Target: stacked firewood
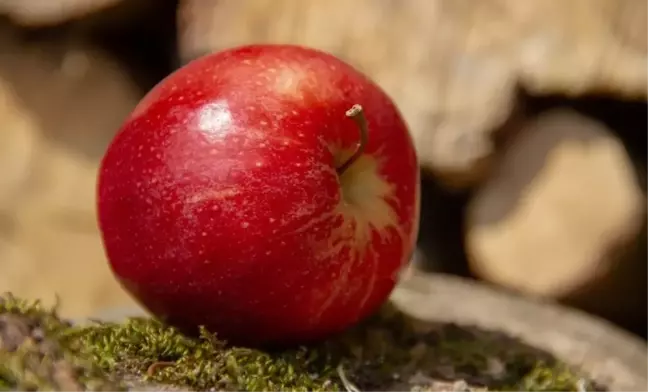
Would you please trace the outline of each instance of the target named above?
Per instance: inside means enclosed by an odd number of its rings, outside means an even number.
[[[264,42],[296,43],[328,50],[370,75],[395,99],[411,128],[426,180],[445,196],[426,195],[420,241],[423,248],[438,248],[422,253],[428,264],[444,270],[463,263],[471,275],[519,292],[568,302],[626,325],[646,318],[646,113],[648,63],[646,5],[644,0],[493,1],[447,0],[355,1],[352,6],[341,0],[189,0],[169,1],[131,0],[0,0],[0,11],[9,19],[0,30],[0,159],[0,288],[31,297],[47,297],[58,291],[73,315],[85,314],[95,308],[129,301],[108,273],[94,218],[94,180],[101,153],[124,117],[152,84],[177,66],[209,52],[241,44]],[[456,214],[433,213],[447,208],[448,200],[460,204]],[[30,284],[40,274],[50,278]],[[160,49],[153,54],[140,50]]]

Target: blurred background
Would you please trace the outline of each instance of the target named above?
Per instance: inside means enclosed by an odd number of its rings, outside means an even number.
[[[111,138],[139,99],[164,76],[197,56],[235,45],[257,42],[299,43],[327,50],[367,73],[393,97],[408,121],[419,153],[423,175],[422,222],[416,264],[423,269],[465,276],[524,295],[558,301],[605,318],[646,338],[646,257],[647,4],[646,0],[355,0],[352,6],[341,0],[0,0],[0,290],[54,304],[58,295],[63,316],[84,317],[108,308],[133,304],[113,279],[105,259],[95,219],[95,182],[98,163]]]

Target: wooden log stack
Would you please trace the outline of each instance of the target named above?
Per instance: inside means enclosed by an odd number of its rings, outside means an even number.
[[[101,153],[124,117],[152,84],[175,66],[212,51],[246,43],[271,42],[303,44],[332,52],[367,73],[395,99],[412,130],[425,179],[445,196],[425,195],[423,211],[432,211],[422,224],[420,243],[438,248],[421,257],[441,270],[461,264],[474,277],[528,295],[564,301],[628,326],[645,329],[646,301],[646,159],[647,41],[646,2],[642,0],[494,1],[450,0],[355,1],[352,7],[342,0],[243,0],[233,1],[199,0],[156,1],[142,0],[58,0],[54,1],[0,0],[0,12],[7,20],[0,24],[0,117],[4,124],[0,145],[0,288],[28,297],[46,297],[58,291],[73,318],[95,309],[129,302],[107,270],[94,218],[94,178]],[[610,104],[605,114],[587,102],[594,97]],[[449,201],[458,205],[457,214],[434,214],[448,207]],[[47,273],[49,282],[30,283],[35,273]],[[68,278],[81,273],[88,282],[70,285]],[[444,248],[461,249],[460,256]]]

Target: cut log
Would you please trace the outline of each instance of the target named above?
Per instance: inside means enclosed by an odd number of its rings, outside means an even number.
[[[452,332],[427,339],[425,344],[416,344],[416,348],[411,350],[413,360],[405,366],[411,370],[415,357],[429,354],[443,364],[440,370],[448,384],[441,388],[412,388],[411,390],[451,391],[455,390],[468,391],[467,385],[453,389],[453,381],[457,382],[458,374],[451,370],[459,363],[467,372],[479,373],[484,352],[490,351],[509,358],[520,358],[520,348],[525,347],[522,352],[533,353],[540,359],[552,356],[611,390],[643,391],[648,381],[646,343],[608,322],[579,311],[555,304],[516,296],[475,281],[442,274],[427,274],[412,270],[408,276],[404,276],[391,297],[392,304],[407,316],[407,323],[423,334],[443,330]],[[110,322],[119,322],[128,317],[149,315],[137,307],[104,309],[92,318]],[[508,367],[494,354],[486,362],[498,366],[487,366],[486,380],[496,378],[509,371],[515,372],[514,366]],[[465,340],[460,347],[470,353],[468,363],[459,356],[449,361],[444,357],[448,347],[452,347],[458,336],[477,338]],[[411,385],[407,385],[407,378],[389,377],[385,384],[374,384],[373,390],[381,387],[385,390],[410,390]],[[402,326],[392,322],[387,329],[404,337]],[[380,360],[382,369],[396,350],[388,349]],[[433,365],[416,372],[425,380],[425,373],[436,372]],[[390,344],[384,335],[377,335],[383,349]],[[547,383],[556,382],[545,373],[541,380]],[[365,365],[363,374],[371,374],[373,367]],[[86,324],[86,320],[78,320],[78,324]],[[582,379],[585,388],[588,384]]]
[[[28,26],[43,26],[52,25],[65,22],[69,20],[76,19],[117,4],[123,0],[49,0],[45,1],[41,0],[0,0],[0,14],[7,14],[11,20],[18,24]]]
[[[641,308],[639,300],[645,297],[645,260],[634,251],[645,221],[645,199],[631,161],[623,145],[608,129],[593,120],[567,110],[555,110],[541,115],[522,129],[506,148],[493,174],[473,195],[466,212],[466,246],[471,270],[478,276],[488,281],[533,295],[568,300],[577,295],[583,306],[597,313],[611,316],[618,311],[628,313],[629,308]],[[587,292],[599,292],[596,296],[587,297]]]
[[[96,199],[96,177],[99,161],[108,143],[125,117],[136,104],[142,94],[133,81],[114,59],[100,51],[76,44],[57,42],[26,45],[2,36],[1,43],[4,49],[0,54],[0,77],[2,81],[0,119],[5,126],[0,135],[0,163],[3,169],[0,177],[0,292],[7,291],[53,304],[56,292],[62,301],[61,314],[68,316],[86,315],[101,306],[133,303],[113,277],[108,267],[97,226],[95,207]]]
[[[0,165],[2,172],[0,179],[0,214],[3,209],[10,210],[20,196],[19,192],[29,175],[32,160],[39,141],[38,125],[34,116],[18,99],[8,83],[0,79],[0,117],[3,127],[0,133]]]
[[[457,323],[461,325],[471,325],[515,337],[539,349],[545,350],[572,365],[581,368],[596,380],[608,386],[609,390],[644,391],[648,382],[646,347],[646,342],[606,321],[583,312],[546,301],[518,296],[474,281],[447,275],[417,273],[402,282],[393,293],[392,299],[399,308],[416,319],[432,322]]]

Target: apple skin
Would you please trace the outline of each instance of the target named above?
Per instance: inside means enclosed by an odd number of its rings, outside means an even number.
[[[98,220],[104,246],[112,271],[125,289],[157,318],[186,332],[195,332],[200,324],[233,344],[260,345],[306,344],[340,332],[372,313],[386,301],[413,252],[418,231],[420,182],[417,156],[405,122],[389,96],[363,74],[331,54],[295,45],[262,44],[232,48],[203,56],[176,70],[151,90],[128,117],[105,152],[98,176]],[[362,105],[368,124],[368,140],[363,155],[340,176],[335,170],[358,148],[359,126],[344,113],[355,104]]]

